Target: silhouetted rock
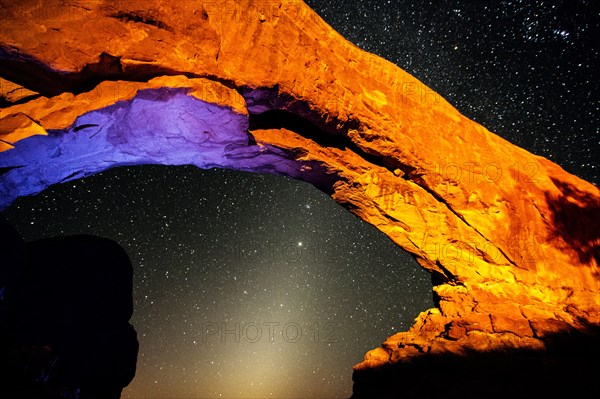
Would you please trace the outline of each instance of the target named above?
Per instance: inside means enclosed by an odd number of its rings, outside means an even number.
[[[4,294],[1,303],[0,323],[2,383],[0,389],[1,397],[22,398],[70,397],[102,399],[119,398],[121,391],[134,377],[138,347],[135,331],[129,323],[133,308],[132,293],[132,266],[125,251],[113,241],[93,236],[58,237],[23,243],[11,227],[2,221],[3,253],[13,254],[10,262],[2,263],[0,284]],[[4,243],[14,244],[4,249]]]
[[[468,399],[543,398],[572,398],[597,397],[600,393],[600,386],[597,382],[597,366],[600,355],[600,330],[596,327],[584,332],[575,330],[568,333],[556,334],[545,338],[546,348],[542,350],[521,349],[517,348],[485,352],[473,351],[462,354],[445,353],[434,355],[411,358],[406,361],[375,368],[367,368],[355,371],[353,377],[354,382],[352,399],[389,399],[412,398]]]

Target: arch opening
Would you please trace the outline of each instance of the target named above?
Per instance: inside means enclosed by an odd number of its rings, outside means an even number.
[[[131,385],[131,394],[164,385],[166,376],[173,376],[164,394],[216,397],[217,391],[174,391],[168,388],[193,385],[194,378],[213,388],[236,377],[238,391],[228,391],[223,395],[255,397],[265,394],[269,385],[259,376],[267,376],[280,397],[306,396],[309,386],[317,396],[337,397],[351,393],[351,366],[361,360],[365,351],[393,333],[408,328],[418,312],[431,307],[431,285],[428,274],[407,254],[376,229],[351,215],[325,195],[303,183],[277,176],[249,174],[224,170],[201,171],[192,167],[139,166],[134,168],[120,168],[81,180],[54,186],[36,197],[22,198],[3,213],[30,239],[45,235],[91,232],[112,238],[123,244],[132,258],[135,270],[135,310],[133,322],[138,331],[141,347],[139,362],[140,372]],[[280,366],[286,369],[286,378],[273,382]],[[179,359],[194,353],[198,364],[194,371],[191,359]],[[220,362],[221,377],[210,362]],[[215,301],[228,304],[214,311]],[[390,301],[408,293],[406,300]]]

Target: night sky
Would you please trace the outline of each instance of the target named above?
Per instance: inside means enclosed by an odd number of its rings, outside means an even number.
[[[432,306],[430,276],[372,226],[365,224],[311,186],[281,177],[222,170],[203,171],[192,167],[139,166],[115,169],[81,180],[55,186],[36,196],[19,200],[3,213],[27,240],[56,235],[89,233],[114,239],[127,249],[135,270],[135,312],[132,320],[141,344],[137,377],[125,392],[125,398],[205,398],[222,397],[337,398],[351,395],[351,368],[369,350],[380,345],[390,334],[408,329],[417,313]],[[337,1],[310,1],[306,2],[348,40],[401,66],[450,101],[459,111],[515,144],[553,160],[567,170],[596,184],[600,182],[598,159],[599,148],[598,47],[591,38],[599,36],[598,2],[592,1],[436,1],[379,1],[352,3]]]

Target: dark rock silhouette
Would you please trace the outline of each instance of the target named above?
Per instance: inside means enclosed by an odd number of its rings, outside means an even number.
[[[115,242],[94,236],[80,236],[58,237],[24,243],[13,228],[4,221],[0,221],[0,240],[4,256],[0,269],[0,289],[2,294],[0,304],[0,398],[46,398],[63,397],[101,399],[119,398],[122,390],[134,377],[138,348],[135,330],[128,322],[133,312],[132,287],[132,266],[125,251]]]
[[[597,364],[600,353],[600,329],[591,326],[587,331],[575,330],[554,334],[544,339],[546,347],[544,351],[518,348],[485,352],[471,351],[462,355],[448,353],[414,358],[406,362],[400,362],[373,369],[356,370],[353,375],[354,382],[352,399],[439,398],[458,398],[462,399],[477,398],[572,398],[597,397],[600,393],[600,386],[592,381],[597,381]]]

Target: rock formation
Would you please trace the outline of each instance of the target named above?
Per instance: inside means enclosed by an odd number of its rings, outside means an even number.
[[[122,390],[132,379],[135,373],[138,345],[134,328],[128,323],[133,311],[132,286],[132,266],[125,251],[115,242],[91,236],[57,237],[24,243],[11,226],[0,218],[0,235],[3,245],[3,261],[0,275],[0,396],[4,398],[62,398],[119,399]]]
[[[515,146],[460,114],[445,100],[398,67],[347,42],[303,3],[295,0],[215,2],[125,0],[121,1],[31,0],[16,2],[2,0],[3,19],[0,29],[0,77],[3,96],[0,123],[0,210],[20,196],[37,193],[50,185],[86,176],[115,166],[148,163],[172,165],[192,164],[202,168],[218,167],[286,175],[312,183],[363,220],[377,227],[431,272],[436,307],[420,314],[411,330],[394,335],[354,368],[357,382],[371,370],[448,355],[459,356],[509,350],[544,351],[552,338],[575,330],[584,334],[600,324],[600,189],[568,173],[555,164]]]

